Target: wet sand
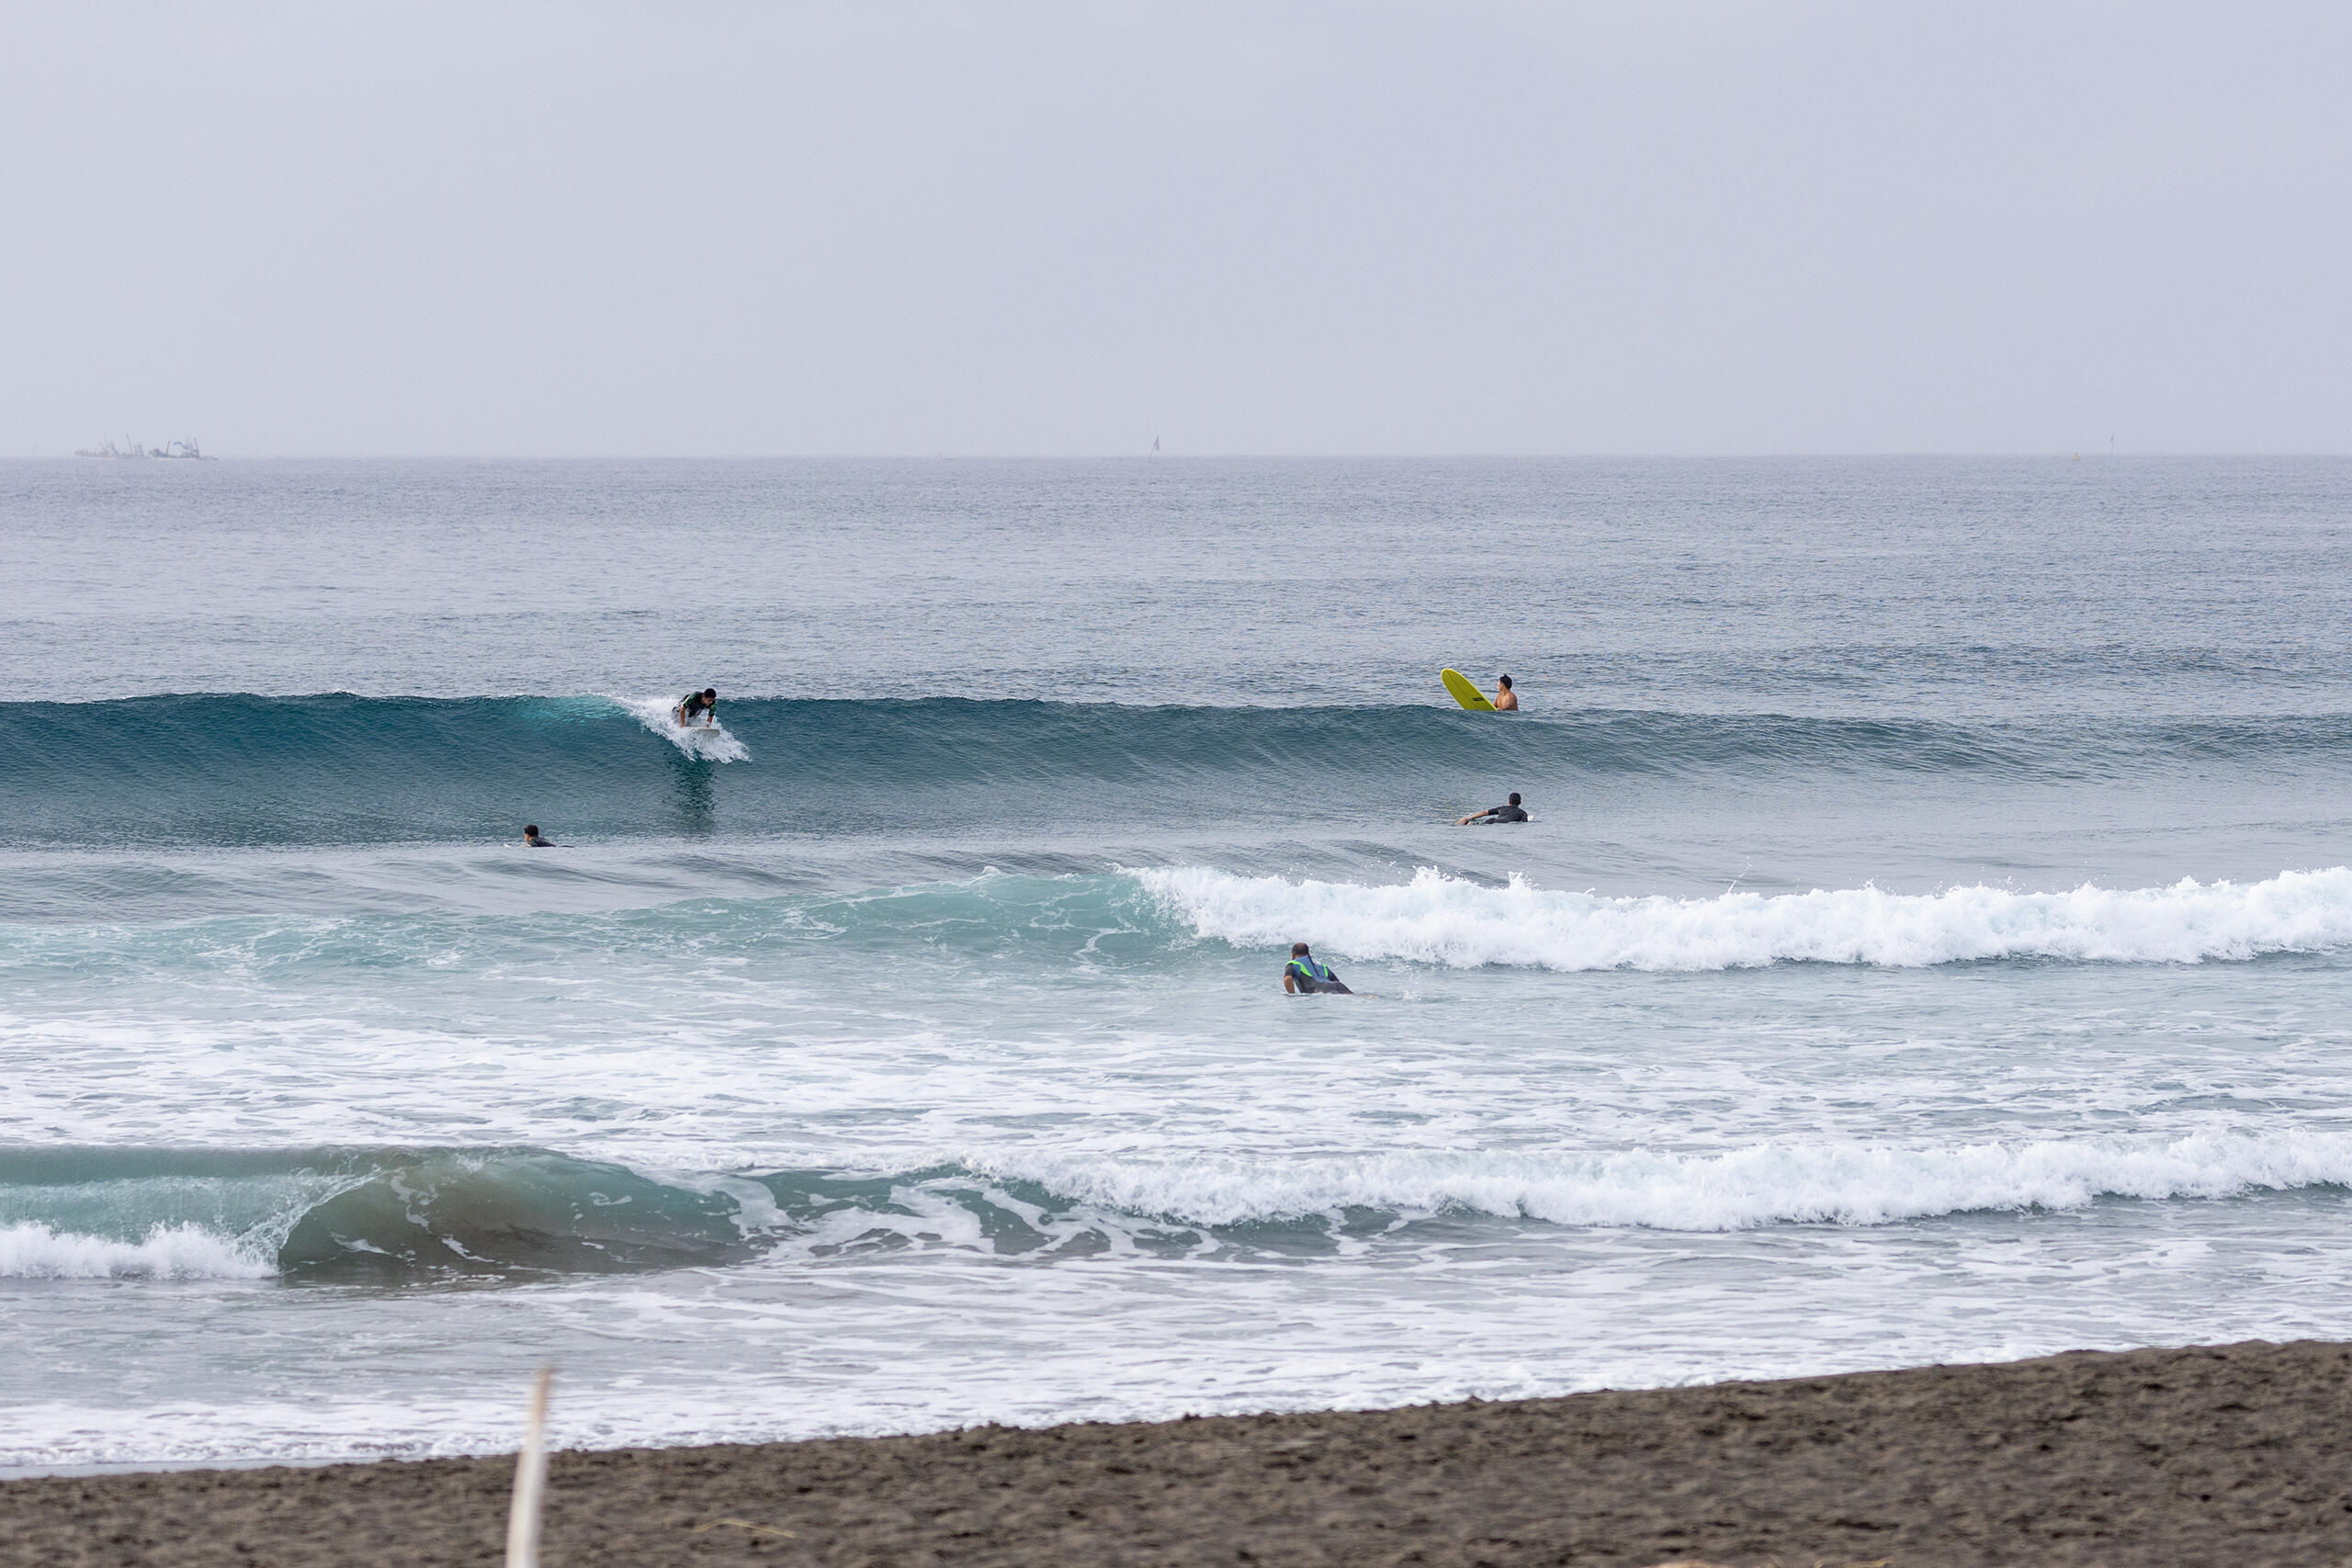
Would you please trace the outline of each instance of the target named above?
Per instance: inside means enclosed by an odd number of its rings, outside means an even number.
[[[1029,1430],[993,1427],[909,1438],[569,1453],[552,1459],[543,1562],[549,1568],[718,1563],[1075,1565],[1216,1564],[1645,1564],[1695,1561],[1730,1565],[2307,1564],[2352,1562],[2352,1345],[2255,1343],[1544,1400]],[[0,1564],[356,1565],[494,1563],[501,1562],[511,1458],[35,1479],[0,1483]]]

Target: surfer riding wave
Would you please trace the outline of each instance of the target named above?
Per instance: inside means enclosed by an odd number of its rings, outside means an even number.
[[[649,730],[694,761],[710,762],[739,762],[750,760],[752,754],[741,739],[717,719],[715,692],[711,695],[712,708],[696,708],[692,723],[682,717],[689,699],[700,699],[704,694],[695,693],[683,699],[662,695],[616,696],[609,699],[625,709]]]

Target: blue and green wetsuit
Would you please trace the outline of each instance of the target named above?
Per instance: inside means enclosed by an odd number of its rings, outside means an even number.
[[[1301,993],[1323,993],[1353,994],[1331,971],[1310,956],[1291,959],[1285,966],[1285,976],[1294,979]]]

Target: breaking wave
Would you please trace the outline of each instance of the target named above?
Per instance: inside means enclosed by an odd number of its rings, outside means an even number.
[[[158,1280],[266,1278],[277,1272],[275,1262],[239,1246],[238,1239],[185,1222],[175,1225],[155,1224],[143,1238],[133,1240],[74,1232],[60,1233],[40,1223],[24,1223],[0,1227],[0,1278],[60,1279],[142,1278]]]
[[[750,752],[743,743],[722,724],[682,726],[675,721],[675,699],[661,696],[613,699],[635,716],[645,728],[676,747],[683,755],[700,761],[729,762],[750,761]]]
[[[1141,885],[1197,934],[1238,945],[1272,946],[1305,938],[1324,953],[1363,960],[1394,959],[1461,967],[1498,964],[1561,970],[1717,970],[1793,962],[1916,966],[2002,959],[2185,964],[2334,949],[2352,943],[2352,867],[2282,874],[2256,884],[2181,882],[2162,887],[2114,891],[2091,886],[2039,894],[1970,885],[1927,895],[1898,895],[1871,887],[1783,894],[1732,892],[1708,898],[1616,897],[1539,889],[1516,877],[1500,888],[1422,870],[1408,884],[1382,886],[1250,876],[1193,867],[1134,872]]]
[[[621,1272],[940,1247],[1046,1261],[1112,1254],[1181,1258],[1311,1258],[1401,1235],[1437,1218],[1716,1233],[1786,1224],[1876,1225],[1969,1213],[2076,1210],[2101,1200],[2199,1201],[2352,1184],[2352,1136],[2298,1133],[2279,1136],[1996,1143],[1917,1149],[1868,1143],[1772,1143],[1713,1152],[1411,1153],[1281,1159],[978,1156],[882,1177],[812,1169],[660,1177],[537,1149],[232,1151],[61,1149],[0,1153],[0,1278],[410,1279]]]
[[[2158,1143],[2120,1140],[1996,1143],[1920,1149],[1866,1143],[1767,1144],[1713,1153],[1665,1153],[1638,1149],[1590,1154],[1407,1154],[1301,1160],[1202,1159],[1173,1163],[1053,1160],[994,1166],[997,1175],[1035,1182],[1077,1203],[1221,1229],[1354,1211],[1403,1217],[1452,1213],[1573,1225],[1717,1232],[1790,1223],[1870,1225],[1974,1212],[2078,1209],[2100,1199],[2201,1200],[2352,1183],[2352,1136],[2295,1134],[2275,1138],[2196,1136]]]

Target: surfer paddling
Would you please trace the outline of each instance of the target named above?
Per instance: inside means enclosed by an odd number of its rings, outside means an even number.
[[[1456,825],[1499,823],[1523,823],[1530,820],[1529,814],[1521,807],[1521,797],[1519,792],[1511,792],[1509,796],[1507,804],[1475,813],[1458,819]]]
[[[695,719],[699,716],[702,719],[702,728],[713,728],[716,723],[715,712],[718,694],[715,688],[706,688],[701,693],[688,693],[673,709],[674,721],[682,728],[693,727]]]
[[[1291,994],[1353,994],[1349,987],[1339,980],[1334,972],[1311,957],[1309,944],[1302,942],[1294,943],[1290,960],[1283,971],[1283,982],[1285,992]]]
[[[526,825],[523,840],[526,847],[537,848],[557,847],[552,841],[542,836],[540,829],[537,825]]]

